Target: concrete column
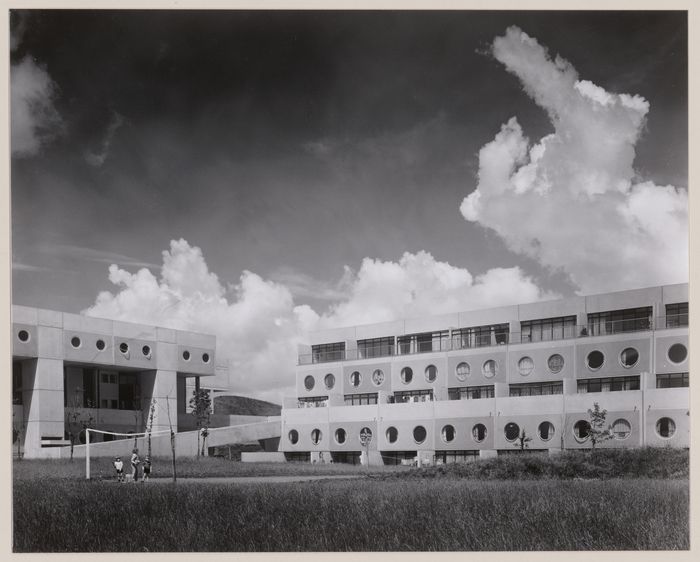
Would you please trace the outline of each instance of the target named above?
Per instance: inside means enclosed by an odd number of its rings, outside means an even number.
[[[139,376],[144,400],[143,409],[146,422],[151,401],[155,400],[156,406],[152,428],[153,432],[169,430],[171,421],[173,430],[177,432],[178,402],[178,387],[177,372],[173,370],[164,370],[160,370],[142,372]],[[168,407],[170,412],[170,423],[168,417]]]
[[[24,449],[26,458],[35,458],[41,455],[41,443],[42,437],[55,437],[63,439],[65,430],[64,417],[63,361],[59,359],[51,359],[39,358],[35,360],[23,362],[23,399],[25,431]]]

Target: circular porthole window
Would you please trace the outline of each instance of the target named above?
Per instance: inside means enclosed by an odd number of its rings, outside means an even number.
[[[401,371],[400,375],[401,379],[404,384],[408,384],[412,381],[413,373],[411,368],[409,367],[404,367]]]
[[[591,370],[595,371],[601,368],[604,362],[604,354],[598,350],[594,350],[589,353],[586,360],[587,367]]]
[[[623,367],[630,368],[637,364],[639,358],[639,354],[637,350],[631,347],[623,349],[620,355],[620,361]]]
[[[495,360],[490,359],[483,363],[482,370],[482,374],[487,378],[491,378],[495,376],[497,372],[497,365]]]
[[[427,432],[424,426],[416,426],[413,431],[413,436],[416,443],[420,444],[424,442],[427,436]]]
[[[555,430],[554,425],[550,422],[546,421],[539,424],[538,429],[538,434],[541,440],[545,441],[549,441],[554,435]]]
[[[611,431],[614,439],[620,440],[624,440],[628,438],[631,433],[631,425],[627,420],[623,419],[618,419],[613,422],[611,427]]]
[[[531,374],[534,368],[534,362],[530,356],[526,356],[521,358],[518,362],[518,372],[523,376],[527,376]]]
[[[435,381],[437,377],[437,370],[436,366],[432,365],[430,365],[426,367],[425,372],[425,377],[427,382],[431,383],[435,382]]]
[[[443,427],[441,433],[441,438],[445,443],[449,443],[453,441],[455,437],[456,432],[454,426],[448,424]]]
[[[102,351],[104,350],[106,345],[103,339],[98,339],[95,344],[96,348],[100,351]]]
[[[21,342],[26,343],[30,340],[30,335],[28,331],[26,330],[20,330],[17,335],[18,338]]]
[[[151,349],[150,346],[146,345],[145,344],[142,348],[142,354],[147,357],[150,357],[151,353]]]
[[[75,336],[74,335],[71,339],[71,344],[73,348],[80,348],[81,344],[81,340],[79,337]]]
[[[189,351],[185,350],[182,354],[182,358],[186,361],[189,361],[191,356]]]
[[[335,432],[335,439],[336,443],[341,444],[345,443],[346,439],[346,431],[342,428],[338,428]]]
[[[574,436],[577,441],[581,443],[587,440],[589,436],[591,427],[589,422],[584,420],[579,420],[574,424],[573,429]]]
[[[324,383],[327,389],[329,389],[329,390],[333,388],[335,384],[335,376],[331,373],[329,373],[325,375],[324,379]]]
[[[313,429],[311,433],[311,438],[312,444],[317,445],[319,444],[322,439],[322,433],[320,429]]]
[[[202,359],[203,363],[209,363],[210,359],[210,357],[208,353],[203,353],[202,355]]]
[[[122,354],[127,354],[129,350],[129,347],[127,343],[125,342],[121,342],[119,346],[119,349]]]
[[[666,438],[671,438],[675,434],[676,428],[675,422],[671,418],[663,417],[658,420],[656,424],[656,432],[659,437]]]
[[[512,442],[516,440],[519,437],[520,431],[519,425],[513,422],[509,422],[504,429],[504,434],[507,441]]]
[[[487,435],[487,429],[484,424],[478,423],[472,429],[472,436],[474,440],[478,443],[480,443],[484,441]]]
[[[290,430],[288,434],[288,438],[291,444],[295,444],[298,442],[299,436],[297,430],[293,429],[291,430]]]
[[[682,363],[687,357],[687,348],[683,344],[677,343],[670,346],[668,350],[668,357],[671,362],[676,363]]]
[[[368,427],[363,427],[358,434],[358,438],[361,444],[364,446],[372,441],[373,434],[372,430]]]
[[[361,375],[358,371],[354,371],[350,376],[350,384],[354,387],[358,387],[361,383],[362,377]]]
[[[564,363],[564,359],[562,355],[558,354],[554,354],[549,357],[548,362],[548,368],[551,372],[555,374],[559,373],[563,369]]]
[[[457,365],[456,370],[456,376],[458,380],[464,382],[470,374],[470,368],[469,364],[465,362],[462,362]]]
[[[398,437],[398,432],[397,428],[392,426],[387,429],[385,434],[386,436],[387,442],[391,443],[395,443],[397,441]]]
[[[309,375],[305,377],[304,381],[304,385],[307,391],[309,391],[313,389],[315,385],[315,381],[313,376]]]
[[[383,383],[385,379],[385,375],[381,369],[375,369],[373,372],[372,377],[372,381],[375,386],[379,386]]]

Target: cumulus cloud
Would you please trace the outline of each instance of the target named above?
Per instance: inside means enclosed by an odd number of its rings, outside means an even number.
[[[43,145],[62,133],[64,129],[64,123],[54,104],[57,92],[57,87],[46,70],[35,62],[30,56],[26,56],[18,63],[11,66],[10,80],[11,98],[11,148],[13,156],[25,157],[37,154]]]
[[[496,231],[512,251],[532,257],[551,270],[564,270],[584,294],[649,285],[687,281],[688,275],[687,190],[671,186],[660,186],[638,178],[633,167],[636,146],[644,127],[650,103],[638,95],[611,93],[587,80],[581,80],[572,65],[557,55],[553,60],[545,48],[518,28],[512,27],[492,42],[491,53],[511,73],[518,77],[526,93],[548,113],[554,132],[532,143],[527,137],[515,117],[504,123],[494,139],[479,150],[478,188],[462,201],[461,212],[466,219]]]
[[[358,272],[354,274],[346,269],[349,289],[347,297],[320,317],[319,326],[326,328],[340,326],[347,326],[490,307],[533,301],[555,297],[541,291],[532,279],[524,275],[519,267],[491,269],[482,275],[475,277],[466,269],[453,266],[446,262],[437,261],[431,254],[421,251],[415,254],[405,252],[398,262],[364,259]]]
[[[289,287],[247,271],[243,272],[237,284],[228,290],[208,267],[201,250],[181,239],[171,241],[169,250],[163,252],[163,264],[158,278],[147,267],[131,273],[115,265],[109,266],[109,280],[119,289],[114,293],[105,290],[99,294],[94,305],[82,313],[86,315],[215,334],[217,338],[217,359],[229,365],[230,379],[228,383],[235,392],[280,401],[283,395],[293,393],[294,375],[298,344],[306,341],[306,333],[317,329],[382,321],[541,299],[554,296],[543,293],[519,268],[493,269],[483,275],[474,277],[468,271],[434,259],[428,252],[405,253],[398,262],[365,259],[356,273],[347,267],[337,286],[346,288],[340,301],[320,313],[305,305],[296,305]]]

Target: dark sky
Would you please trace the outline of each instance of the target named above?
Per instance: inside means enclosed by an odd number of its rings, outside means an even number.
[[[107,278],[107,264],[115,262],[133,271],[140,263],[157,265],[170,240],[182,237],[202,248],[210,268],[225,282],[235,283],[244,269],[281,281],[303,275],[330,285],[339,279],[346,264],[356,269],[364,256],[396,261],[404,251],[426,250],[439,259],[479,274],[492,267],[519,265],[547,288],[570,294],[573,288],[529,259],[510,253],[496,236],[462,218],[458,205],[476,187],[477,153],[514,114],[532,140],[540,138],[552,128],[543,111],[523,93],[519,82],[485,51],[495,37],[514,24],[572,63],[582,77],[612,92],[642,95],[651,105],[644,136],[638,144],[634,169],[659,185],[687,186],[687,24],[684,12],[438,12],[50,11],[13,12],[12,27],[21,40],[10,58],[16,64],[29,54],[56,84],[55,105],[65,129],[36,155],[12,159],[13,302],[75,312],[92,304],[98,291],[112,288]],[[297,300],[318,303],[319,296],[301,294]]]

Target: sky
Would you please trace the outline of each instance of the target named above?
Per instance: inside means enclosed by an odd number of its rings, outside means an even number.
[[[229,364],[231,385],[241,394],[278,400],[293,387],[297,345],[313,330],[688,280],[687,209],[687,18],[684,12],[254,12],[32,11],[11,13],[11,200],[14,303],[217,334],[217,358]]]

